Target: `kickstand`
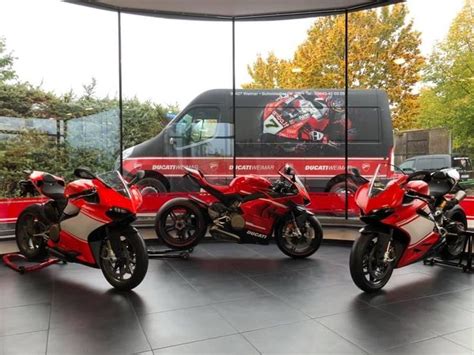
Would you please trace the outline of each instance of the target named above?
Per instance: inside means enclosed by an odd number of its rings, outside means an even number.
[[[468,230],[464,232],[466,236],[463,247],[463,252],[460,256],[458,262],[455,262],[446,260],[442,260],[435,257],[428,258],[422,261],[426,265],[430,265],[432,266],[436,264],[444,265],[461,268],[463,272],[472,272],[472,264],[473,254],[472,249],[473,245],[474,231]]]
[[[191,256],[189,255],[193,252],[193,248],[186,250],[164,249],[160,250],[160,249],[149,248],[147,250],[149,258],[180,258],[186,260]]]

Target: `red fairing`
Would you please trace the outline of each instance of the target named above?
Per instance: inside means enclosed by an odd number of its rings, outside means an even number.
[[[98,178],[92,179],[81,179],[70,182],[64,189],[64,193],[61,198],[57,194],[51,197],[57,200],[57,206],[63,205],[64,210],[58,211],[65,216],[60,223],[60,233],[58,241],[48,239],[48,246],[63,253],[73,253],[78,261],[93,266],[97,266],[97,261],[90,247],[89,238],[92,234],[101,228],[115,221],[108,213],[112,208],[119,208],[134,217],[142,202],[142,195],[136,186],[128,187],[123,182],[122,193],[108,185]],[[30,179],[40,191],[45,173],[35,171],[30,175]],[[64,180],[57,177],[53,177],[59,182],[63,184]],[[87,196],[96,196],[88,200]],[[52,221],[54,225],[59,221]]]
[[[377,226],[384,225],[396,231],[398,236],[402,238],[404,249],[396,267],[401,267],[420,260],[440,239],[440,235],[433,220],[427,217],[431,212],[430,206],[427,199],[430,195],[429,183],[421,180],[408,181],[410,177],[406,175],[394,174],[391,181],[385,182],[382,177],[379,181],[374,175],[373,180],[361,186],[355,194],[355,200],[362,213],[362,219],[368,223],[373,223]],[[382,213],[382,219],[377,219],[377,213]],[[381,176],[387,176],[385,171],[380,170]]]
[[[79,180],[75,180],[68,184],[65,188],[65,196],[68,198],[82,192],[93,189],[95,187],[94,183],[90,180],[81,179]]]

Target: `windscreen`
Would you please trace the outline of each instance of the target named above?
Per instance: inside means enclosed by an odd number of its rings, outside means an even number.
[[[383,163],[378,165],[369,185],[368,196],[371,197],[375,197],[386,189],[390,181],[399,178],[400,174],[404,174],[401,169],[393,165],[387,163]],[[392,171],[396,174],[390,173]]]
[[[108,172],[98,175],[97,177],[108,186],[121,194],[129,199],[130,195],[127,186],[122,177],[118,171],[110,171],[112,172]]]

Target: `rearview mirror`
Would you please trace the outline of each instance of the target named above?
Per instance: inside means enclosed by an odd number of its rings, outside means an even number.
[[[74,171],[74,175],[79,178],[84,179],[92,179],[96,178],[96,176],[86,168],[80,167],[81,168],[76,168]]]
[[[132,179],[128,184],[130,186],[135,184],[139,181],[145,177],[145,171],[143,170],[138,170],[135,175]]]
[[[352,168],[350,169],[353,175],[357,177],[361,177],[361,175],[358,169],[356,168]]]

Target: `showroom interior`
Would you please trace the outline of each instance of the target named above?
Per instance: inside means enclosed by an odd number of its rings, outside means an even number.
[[[474,287],[472,275],[472,245],[474,234],[474,0],[431,1],[415,0],[175,1],[151,0],[7,0],[0,2],[0,278],[0,355],[15,354],[474,354]]]

